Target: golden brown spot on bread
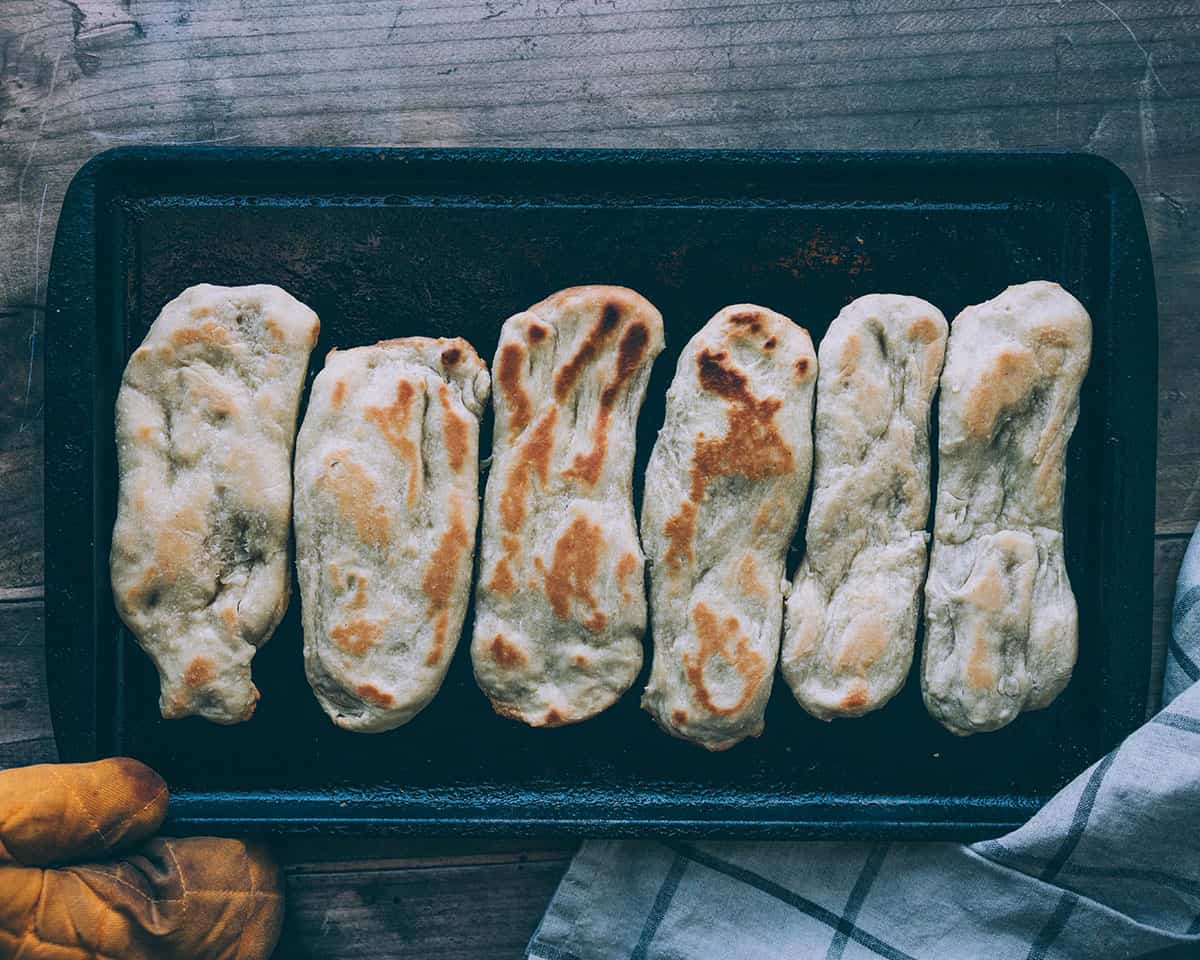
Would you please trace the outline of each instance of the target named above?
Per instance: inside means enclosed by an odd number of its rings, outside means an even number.
[[[694,558],[693,546],[695,534],[697,507],[691,500],[685,500],[681,505],[679,513],[669,519],[664,525],[664,534],[670,543],[664,557],[664,564],[675,570],[679,570],[685,562],[690,563]]]
[[[546,338],[549,332],[547,328],[539,324],[533,323],[528,326],[527,335],[529,340],[534,343],[540,342]]]
[[[509,555],[503,555],[497,563],[492,576],[486,588],[501,595],[510,596],[515,592],[517,585],[511,569]]]
[[[142,443],[150,443],[153,439],[155,431],[151,426],[142,426],[137,429],[136,434],[137,440]]]
[[[601,612],[597,610],[593,614],[588,620],[584,621],[585,628],[594,633],[599,633],[603,631],[607,623],[607,617]]]
[[[346,383],[343,381],[337,381],[334,386],[331,398],[332,405],[336,407],[340,406],[344,400],[346,389]]]
[[[586,454],[577,454],[573,461],[572,466],[563,471],[563,478],[577,478],[589,485],[594,485],[598,480],[607,450],[607,429],[608,415],[602,408],[597,421],[597,430],[593,448]]]
[[[750,640],[741,632],[739,620],[734,615],[723,620],[702,601],[694,606],[693,616],[699,648],[695,657],[686,653],[683,658],[685,674],[697,700],[712,714],[722,716],[733,714],[747,704],[755,693],[766,674],[766,663],[762,656],[750,648]],[[728,706],[720,706],[713,700],[713,692],[707,686],[704,674],[706,666],[714,656],[722,660],[741,678],[741,692],[736,702]]]
[[[969,686],[977,690],[989,690],[996,687],[998,679],[996,672],[991,662],[989,645],[981,629],[975,637],[971,652],[966,667],[966,679]]]
[[[572,662],[575,667],[582,669],[586,668],[591,664],[587,657],[581,654],[577,654],[572,658]]]
[[[566,721],[564,717],[554,708],[550,708],[544,716],[543,725],[551,727],[563,725]]]
[[[319,337],[320,327],[319,319],[315,320],[310,329],[308,339],[310,349],[315,347]]]
[[[521,383],[522,368],[524,363],[525,354],[519,344],[510,343],[501,348],[496,369],[496,378],[502,394],[509,408],[509,431],[510,439],[515,437],[528,423],[532,414],[531,402]]]
[[[444,428],[444,439],[450,466],[456,473],[461,471],[468,453],[468,423],[456,413],[452,407],[450,389],[446,384],[440,384],[439,389],[439,399],[443,410]]]
[[[218,417],[227,417],[232,415],[234,411],[233,398],[227,393],[204,378],[194,376],[187,379],[187,390],[190,395],[200,405],[207,408],[210,413]]]
[[[213,322],[207,322],[194,326],[181,328],[175,331],[171,338],[171,344],[176,347],[185,347],[191,345],[224,346],[230,344],[230,334],[223,326]]]
[[[464,559],[469,561],[472,545],[471,533],[465,524],[461,502],[456,498],[451,501],[450,512],[450,523],[431,557],[422,581],[422,590],[429,599],[429,615],[435,618],[434,642],[426,661],[427,665],[433,666],[440,660],[445,643],[448,626],[448,612],[461,565]]]
[[[522,721],[525,719],[523,713],[519,708],[507,703],[497,701],[489,698],[494,711],[498,715],[510,719]]]
[[[192,318],[203,318],[211,315],[212,311],[208,305],[199,305],[192,308],[191,312]]]
[[[857,370],[862,348],[860,339],[857,335],[851,334],[845,338],[840,356],[839,375],[843,381],[849,380]]]
[[[1063,348],[1068,348],[1073,345],[1074,339],[1068,331],[1059,326],[1053,325],[1043,325],[1034,328],[1032,332],[1035,340],[1040,344]]]
[[[840,672],[848,672],[860,677],[865,675],[867,669],[879,659],[887,649],[887,638],[886,625],[873,615],[861,615],[851,622],[843,636],[842,643],[835,660],[835,668]]]
[[[441,360],[444,365],[450,367],[454,366],[462,359],[462,351],[456,347],[451,347],[443,350],[441,354]]]
[[[737,568],[737,582],[740,589],[749,596],[765,596],[767,591],[758,579],[755,559],[752,553],[746,553],[739,562]]]
[[[237,633],[239,626],[239,620],[238,613],[235,607],[231,606],[227,606],[220,611],[220,618],[226,629],[233,633]]]
[[[500,497],[500,511],[504,529],[512,533],[520,533],[525,517],[525,504],[531,471],[536,472],[543,486],[547,482],[552,451],[557,410],[550,407],[523,442]]]
[[[517,558],[521,556],[521,539],[510,534],[502,534],[499,545],[503,547],[504,552],[496,564],[496,569],[492,573],[492,581],[487,584],[487,588],[497,593],[509,596],[516,593],[517,585],[516,577],[512,576],[511,564],[516,562]]]
[[[638,569],[639,564],[638,557],[632,553],[625,553],[618,562],[615,571],[620,591],[625,602],[629,602],[631,598],[630,581]]]
[[[614,301],[609,301],[604,307],[600,318],[592,329],[588,332],[575,355],[556,373],[554,385],[555,397],[561,401],[566,399],[584,369],[596,359],[605,343],[615,332],[620,323],[621,313],[621,306]]]
[[[493,639],[489,647],[491,658],[501,667],[508,669],[524,666],[528,661],[526,655],[518,648],[507,642],[503,635],[498,633]]]
[[[163,526],[156,540],[155,563],[163,578],[169,580],[177,579],[192,568],[197,548],[203,541],[205,530],[204,518],[195,506],[186,506],[177,511]]]
[[[989,612],[999,612],[1005,605],[1005,592],[1001,574],[997,562],[992,560],[979,574],[972,578],[972,584],[966,596],[978,609]]]
[[[605,547],[605,541],[602,528],[585,517],[577,515],[556,543],[550,568],[546,570],[540,557],[535,559],[535,565],[544,578],[544,589],[556,616],[564,620],[570,617],[571,601],[576,598],[595,610],[596,604],[592,591]]]
[[[604,388],[600,399],[601,407],[606,410],[611,409],[621,389],[636,372],[644,357],[649,339],[649,330],[643,323],[635,323],[628,327],[619,342],[616,369],[613,381]]]
[[[564,477],[576,477],[593,486],[599,479],[607,449],[608,430],[612,409],[621,390],[637,369],[643,358],[649,338],[649,331],[643,323],[630,325],[619,342],[616,368],[613,380],[605,386],[601,394],[592,447],[590,453],[576,455],[572,466],[563,473]]]
[[[788,473],[793,467],[793,455],[774,422],[775,415],[782,403],[778,398],[759,399],[749,390],[746,376],[738,368],[724,365],[727,354],[704,349],[698,359],[700,384],[702,388],[729,401],[725,411],[728,429],[724,437],[715,439],[701,438],[697,440],[693,461],[690,500],[697,504],[703,500],[708,482],[723,476],[742,476],[755,481]]]
[[[854,684],[841,701],[840,705],[843,709],[850,710],[854,710],[862,707],[866,705],[868,701],[868,687],[863,683],[859,682]]]
[[[747,377],[737,368],[725,366],[723,362],[727,357],[727,353],[704,349],[697,359],[700,384],[703,389],[735,402],[743,402],[752,398],[747,389]]]
[[[989,438],[997,426],[1002,414],[1028,398],[1036,380],[1037,370],[1034,357],[1027,349],[1005,349],[996,354],[989,368],[981,374],[966,396],[962,415],[964,427],[968,435],[978,438]]]
[[[809,372],[810,362],[808,358],[799,358],[795,363],[796,378],[798,382],[804,382],[808,378]]]
[[[184,684],[193,689],[205,686],[213,681],[216,676],[215,666],[210,659],[203,657],[196,657],[191,660],[186,669],[183,678]]]
[[[363,684],[356,687],[356,692],[361,699],[374,705],[383,708],[388,708],[392,706],[394,702],[394,698],[389,694],[382,691],[371,684]]]
[[[360,657],[366,654],[382,637],[383,631],[380,624],[365,619],[357,619],[345,624],[340,624],[331,630],[330,635],[335,645],[345,653]]]
[[[909,326],[909,334],[912,339],[928,344],[937,340],[940,335],[940,330],[931,317],[921,316],[914,320]]]
[[[421,480],[421,461],[416,443],[405,436],[416,391],[412,383],[406,380],[397,382],[395,402],[386,407],[366,407],[365,414],[367,419],[375,423],[388,441],[408,465],[407,503],[410,509],[415,507]]]
[[[687,712],[683,709],[678,708],[672,711],[672,721],[677,725],[682,725],[686,723],[688,718]]]
[[[752,311],[748,311],[732,315],[728,318],[728,322],[731,326],[748,328],[750,333],[755,334],[761,333],[762,329],[762,317],[759,313]]]
[[[147,568],[141,580],[122,595],[126,609],[132,609],[155,606],[161,593],[160,576],[158,569],[153,565]]]
[[[448,611],[442,610],[436,618],[434,626],[434,641],[424,661],[426,666],[433,667],[439,663],[444,652],[449,616]]]
[[[771,337],[763,343],[763,349],[769,351],[774,350],[777,345],[777,340],[775,337]]]
[[[326,456],[325,470],[317,480],[317,486],[329,489],[335,498],[339,514],[354,525],[359,540],[364,544],[381,548],[387,545],[390,535],[390,525],[387,511],[375,501],[376,485],[364,468],[349,458],[348,451],[338,451]]]
[[[282,342],[287,338],[283,329],[278,323],[274,317],[269,316],[265,318],[264,326],[273,339],[277,341]]]

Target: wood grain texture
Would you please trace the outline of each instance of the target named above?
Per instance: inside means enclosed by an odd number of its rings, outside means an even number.
[[[285,867],[287,910],[279,954],[287,958],[387,960],[416,957],[428,960],[500,960],[520,956],[570,860],[566,850],[547,855],[535,851],[459,857],[455,855],[331,865],[292,864]]]
[[[44,609],[41,601],[0,603],[0,769],[23,764],[56,761],[57,757],[50,721],[44,665]]]
[[[771,2],[684,3],[679,0],[316,0],[4,0],[0,5],[0,298],[0,743],[0,765],[52,757],[41,662],[41,308],[57,211],[71,176],[96,151],[127,143],[768,147],[877,149],[1058,148],[1092,151],[1113,160],[1131,177],[1142,198],[1156,263],[1160,316],[1160,378],[1154,672],[1160,677],[1170,595],[1184,539],[1200,518],[1200,323],[1194,318],[1200,290],[1200,0],[1088,0],[1002,3],[997,0],[824,0],[803,4]],[[344,845],[344,852],[292,842],[283,848],[293,900],[284,956],[515,956],[553,887],[569,850],[533,860],[539,844]]]
[[[1156,542],[1155,559],[1153,613],[1153,643],[1147,711],[1148,716],[1158,711],[1161,704],[1162,678],[1165,667],[1166,650],[1171,628],[1176,582],[1189,539],[1189,537],[1162,537]]]
[[[0,306],[8,339],[35,345],[56,214],[70,177],[86,159],[106,147],[128,143],[667,146],[858,148],[1061,148],[1097,151],[1128,172],[1142,196],[1157,262],[1162,328],[1159,530],[1181,534],[1200,520],[1200,408],[1190,362],[1200,336],[1189,314],[1196,290],[1197,188],[1194,172],[1200,145],[1200,1],[1138,0],[1023,3],[839,0],[800,5],[763,2],[683,4],[675,0],[517,0],[327,3],[156,0],[6,0],[0,20],[0,209],[9,229],[0,263]],[[22,542],[0,574],[6,586],[41,571],[35,542]],[[6,388],[40,378],[34,359],[5,365]],[[36,434],[40,405],[21,395],[16,416]],[[37,485],[31,482],[17,494],[27,514]]]

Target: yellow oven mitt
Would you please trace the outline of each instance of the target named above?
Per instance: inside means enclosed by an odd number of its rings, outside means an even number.
[[[167,815],[168,791],[160,776],[138,761],[120,758],[84,764],[34,766],[0,772],[0,960],[262,960],[270,955],[278,938],[284,912],[280,872],[263,846],[217,838],[149,839]]]

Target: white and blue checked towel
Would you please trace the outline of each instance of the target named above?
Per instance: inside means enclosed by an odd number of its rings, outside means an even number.
[[[1029,823],[1003,838],[967,846],[944,843],[671,843],[590,840],[581,847],[527,950],[531,960],[809,960],[904,960],[908,958],[1004,960],[1144,957],[1200,960],[1200,603],[1200,533],[1196,531],[1178,580],[1161,712],[1058,793]]]

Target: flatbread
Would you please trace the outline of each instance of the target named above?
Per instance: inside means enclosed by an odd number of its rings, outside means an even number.
[[[781,659],[782,674],[803,708],[820,719],[861,715],[881,707],[903,687],[912,662],[927,555],[930,475],[929,424],[932,400],[943,365],[948,323],[937,308],[916,297],[878,294],[858,298],[841,311],[820,343],[813,498],[807,525],[806,551],[787,603],[787,624]]]
[[[491,388],[486,367],[466,340],[412,337],[330,353],[314,384],[297,443],[295,470],[295,515],[298,570],[302,601],[306,674],[319,703],[338,727],[359,732],[382,732],[406,723],[430,702],[440,687],[458,642],[469,596],[478,512],[478,422]]]
[[[316,314],[284,291],[269,285],[228,288],[203,284],[189,288],[165,306],[125,369],[116,405],[119,492],[110,563],[114,597],[119,614],[158,668],[161,684],[160,707],[165,718],[199,715],[221,724],[243,721],[252,716],[259,694],[251,680],[250,660],[283,618],[289,598],[288,550],[291,503],[291,459],[297,411],[308,359],[320,329]]]
[[[582,721],[610,706],[632,683],[641,667],[646,614],[642,554],[635,529],[631,492],[636,423],[654,358],[664,346],[661,314],[638,293],[620,286],[587,286],[565,289],[504,322],[494,366],[496,384],[493,459],[483,507],[482,557],[471,654],[477,681],[498,713],[538,727]]]
[[[683,349],[667,398],[666,415],[646,471],[641,530],[650,568],[654,661],[642,704],[665,731],[715,751],[760,733],[778,655],[783,609],[784,562],[808,488],[812,458],[812,401],[818,363],[808,333],[786,317],[762,307],[740,303],[719,311]]]
[[[1023,710],[1046,707],[1068,683],[1077,655],[1077,610],[1064,562],[1062,524],[1066,448],[1078,416],[1079,392],[1090,360],[1091,320],[1081,303],[1055,283],[1036,281],[1009,288],[992,300],[962,310],[952,325],[941,384],[939,426],[939,473],[933,548],[926,590],[926,635],[922,663],[922,686],[927,709],[951,731],[961,735],[1001,728]]]

